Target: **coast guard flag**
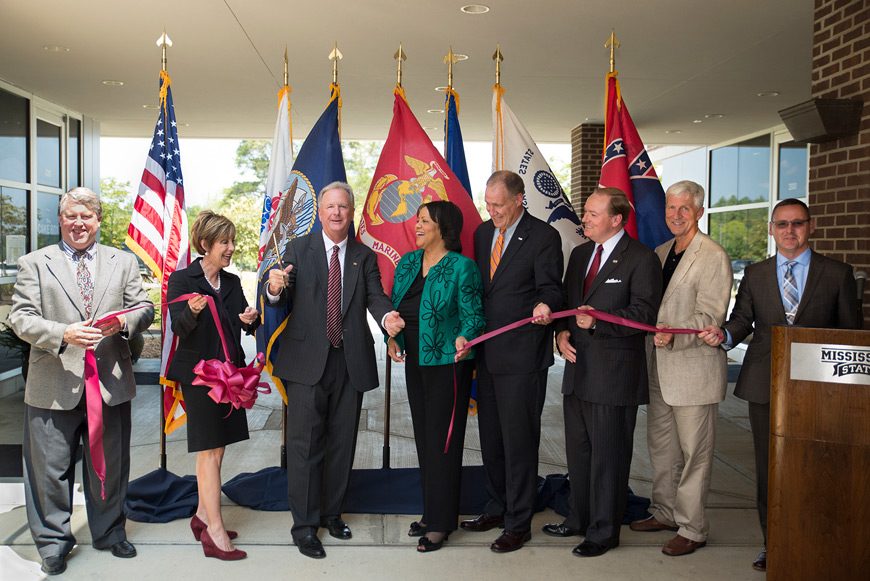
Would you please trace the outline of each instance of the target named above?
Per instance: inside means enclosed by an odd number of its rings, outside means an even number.
[[[258,274],[257,307],[261,314],[262,323],[256,332],[257,351],[266,355],[266,367],[286,404],[286,392],[282,381],[272,374],[274,359],[277,355],[280,343],[280,335],[287,323],[291,307],[289,303],[279,307],[268,306],[262,291],[263,284],[268,284],[268,271],[273,268],[279,268],[278,259],[283,253],[289,241],[297,237],[322,230],[317,211],[317,195],[324,186],[334,181],[347,181],[340,144],[338,128],[339,90],[337,85],[333,85],[331,99],[300,149],[274,212],[271,229],[267,231],[267,242]],[[276,249],[272,235],[273,231],[278,244]]]
[[[464,255],[473,259],[473,233],[482,220],[468,193],[432,143],[409,108],[402,88],[397,86],[394,92],[394,117],[377,165],[363,211],[357,239],[376,251],[385,293],[390,296],[396,265],[403,254],[416,249],[414,231],[417,210],[421,204],[436,200],[451,201],[458,206],[463,215],[464,223],[460,238]]]
[[[266,182],[261,225],[258,258],[258,269],[262,262],[278,203],[283,193],[280,189],[287,184],[287,179],[292,167],[292,130],[290,114],[290,103],[289,99],[290,87],[285,85],[279,93],[279,103],[277,121],[272,146],[269,168]]]
[[[550,168],[548,163],[523,125],[508,106],[503,96],[505,90],[497,85],[493,89],[493,171],[508,170],[518,173],[523,179],[525,186],[524,207],[533,216],[551,225],[559,231],[562,241],[562,247],[565,267],[566,269],[572,248],[588,240],[583,236],[581,221]]]
[[[607,74],[607,89],[605,135],[605,148],[600,180],[600,187],[617,187],[626,194],[634,207],[625,228],[627,233],[652,249],[673,237],[665,223],[665,193],[622,98],[616,71]]]
[[[190,261],[187,217],[184,206],[184,194],[177,129],[168,73],[160,71],[159,114],[127,233],[126,244],[152,270],[154,277],[161,281],[161,302],[165,303],[169,275],[176,270],[186,268]],[[164,386],[164,409],[166,413],[165,431],[169,433],[186,422],[181,393],[174,382],[166,379],[166,371],[174,353],[177,341],[172,332],[169,309],[165,304],[162,308],[162,355],[160,381]]]

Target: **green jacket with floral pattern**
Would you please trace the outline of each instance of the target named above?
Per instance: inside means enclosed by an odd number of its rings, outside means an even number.
[[[480,335],[485,327],[485,318],[482,305],[482,285],[478,267],[474,261],[456,252],[449,251],[437,264],[431,267],[426,277],[421,297],[419,321],[420,331],[420,364],[426,366],[440,365],[453,363],[455,352],[455,339],[461,335],[470,341]],[[423,249],[405,253],[396,267],[391,299],[396,309],[422,268]],[[404,351],[403,331],[394,339]],[[473,348],[468,358],[475,357]]]

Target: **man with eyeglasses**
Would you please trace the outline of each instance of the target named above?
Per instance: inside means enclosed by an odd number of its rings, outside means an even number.
[[[746,267],[730,318],[721,329],[713,325],[704,328],[699,336],[710,345],[729,349],[754,332],[746,353],[735,390],[736,396],[747,401],[755,451],[758,514],[766,546],[770,417],[771,331],[772,324],[789,324],[811,327],[854,329],[860,328],[856,305],[856,287],[851,266],[817,253],[809,248],[809,236],[814,233],[815,224],[805,203],[795,198],[778,202],[774,209],[768,231],[776,243],[777,255]],[[766,571],[766,547],[751,565],[757,570]]]

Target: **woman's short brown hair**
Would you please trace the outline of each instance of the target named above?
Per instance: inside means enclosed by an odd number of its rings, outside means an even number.
[[[204,255],[209,248],[216,242],[220,240],[234,240],[236,231],[236,228],[231,220],[210,210],[204,210],[197,216],[191,229],[191,238],[194,246],[198,253]]]

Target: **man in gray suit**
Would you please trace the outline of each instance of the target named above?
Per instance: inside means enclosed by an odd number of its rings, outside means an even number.
[[[392,337],[405,325],[383,290],[375,252],[347,235],[354,210],[352,188],[344,182],[332,182],[319,193],[319,216],[324,230],[290,241],[283,255],[284,270],[272,269],[264,292],[268,305],[279,306],[290,300],[292,312],[282,337],[273,372],[284,381],[287,395],[287,447],[288,499],[294,522],[290,533],[301,554],[315,559],[327,556],[317,535],[318,527],[326,527],[330,535],[339,539],[351,539],[351,531],[341,518],[349,477],[353,462],[363,393],[379,385],[373,339],[366,316],[367,308]]]
[[[668,328],[699,328],[724,322],[730,298],[732,270],[728,255],[720,245],[698,230],[698,222],[703,215],[704,189],[693,181],[680,181],[669,187],[666,193],[665,219],[675,238],[655,248],[663,270],[663,297],[659,310],[657,327],[663,331],[647,337],[647,358],[650,402],[647,411],[647,438],[653,477],[652,501],[654,508],[653,516],[631,523],[631,529],[637,531],[678,531],[677,535],[665,544],[662,550],[668,556],[686,555],[705,545],[709,527],[705,507],[710,484],[719,403],[724,399],[727,382],[727,365],[724,351],[709,346],[696,335],[676,335],[667,333]]]
[[[773,324],[828,328],[857,329],[861,327],[856,308],[856,287],[851,266],[817,253],[809,248],[809,238],[814,231],[815,224],[806,205],[798,199],[788,199],[779,202],[774,208],[769,226],[769,234],[776,240],[776,256],[746,267],[730,318],[721,328],[715,325],[706,326],[699,336],[710,345],[731,348],[753,334],[744,359],[735,390],[736,396],[747,401],[755,453],[758,515],[766,544],[770,422],[771,328]],[[756,558],[752,565],[757,570],[766,571],[766,548]]]
[[[66,557],[76,543],[70,524],[77,449],[81,441],[84,450],[83,485],[93,547],[99,550],[109,549],[118,558],[136,557],[136,549],[126,538],[124,509],[130,465],[131,401],[136,391],[127,338],[145,330],[154,319],[153,306],[119,316],[98,328],[91,323],[109,313],[150,303],[142,287],[138,264],[133,254],[95,243],[103,211],[98,195],[85,188],[75,188],[60,197],[58,211],[62,242],[32,252],[19,259],[10,323],[17,335],[32,345],[25,394],[25,415],[23,445],[24,479],[28,522],[42,561],[42,570],[49,575],[62,573],[66,567]],[[103,403],[103,446],[106,464],[105,499],[101,499],[101,483],[94,470],[89,446],[84,379],[85,350],[95,351]]]

